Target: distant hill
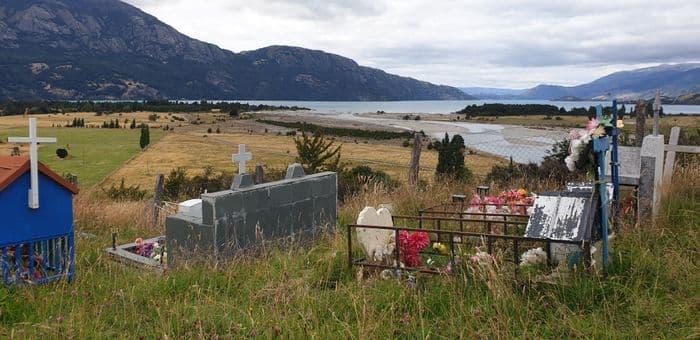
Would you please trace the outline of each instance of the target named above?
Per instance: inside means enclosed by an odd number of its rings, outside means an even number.
[[[689,64],[663,65],[613,73],[589,83],[570,87],[554,85],[539,85],[520,94],[520,99],[541,99],[550,100],[559,98],[608,99],[612,97],[624,100],[634,100],[640,98],[648,99],[653,97],[658,88],[666,97],[677,97],[685,94],[700,92],[700,63],[691,63]]]
[[[137,8],[117,0],[3,0],[0,4],[0,99],[232,99],[327,100],[413,100],[468,99],[473,98],[454,87],[437,85],[359,65],[351,59],[321,51],[285,46],[272,46],[253,51],[235,53],[189,37]]]
[[[492,88],[484,87],[464,87],[459,89],[468,94],[480,99],[512,99],[516,98],[526,90],[520,89]]]

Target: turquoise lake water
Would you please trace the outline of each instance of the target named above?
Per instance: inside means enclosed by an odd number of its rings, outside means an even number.
[[[458,111],[469,105],[479,105],[487,103],[520,104],[545,104],[558,106],[569,110],[574,107],[588,107],[600,104],[604,106],[612,105],[610,101],[556,101],[534,100],[456,100],[434,101],[364,101],[360,102],[330,101],[268,101],[246,100],[230,100],[255,104],[280,105],[306,107],[318,112],[330,114],[355,113],[362,113],[382,111],[390,113],[450,113]],[[700,114],[700,105],[662,105],[665,114]],[[633,104],[626,104],[627,111],[632,108]]]

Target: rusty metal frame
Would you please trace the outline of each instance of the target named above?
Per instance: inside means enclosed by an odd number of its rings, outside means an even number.
[[[584,260],[586,267],[590,267],[590,256],[587,250],[591,243],[584,241],[557,240],[546,238],[537,238],[514,235],[500,234],[493,234],[491,230],[491,224],[504,224],[527,225],[527,221],[490,221],[482,219],[449,218],[445,217],[412,216],[399,215],[393,216],[393,220],[418,220],[419,228],[396,226],[380,226],[347,224],[348,268],[350,271],[353,266],[362,266],[378,268],[412,271],[434,274],[446,273],[436,269],[429,269],[417,267],[400,267],[399,261],[395,261],[394,265],[371,263],[363,259],[354,259],[352,244],[352,230],[358,228],[390,230],[395,232],[395,240],[399,240],[399,231],[415,232],[419,231],[436,234],[439,242],[443,235],[447,235],[450,243],[450,255],[444,255],[434,254],[441,256],[449,256],[451,263],[455,264],[455,243],[465,243],[461,237],[476,237],[487,240],[489,254],[493,253],[492,243],[496,240],[513,241],[513,262],[515,266],[515,276],[518,277],[518,267],[520,255],[519,251],[520,243],[524,242],[539,243],[544,243],[548,257],[551,258],[551,243],[580,245],[584,252]],[[488,232],[484,233],[463,231],[463,222],[479,222],[487,224]],[[460,222],[460,230],[446,230],[439,228],[442,221],[453,222]],[[433,220],[438,229],[429,229],[423,228],[423,220]],[[394,246],[394,259],[400,259],[400,246]],[[459,242],[455,242],[455,236],[461,236]]]

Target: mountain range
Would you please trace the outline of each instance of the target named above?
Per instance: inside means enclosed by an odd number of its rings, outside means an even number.
[[[681,102],[689,95],[700,92],[700,63],[688,63],[686,64],[662,65],[612,73],[588,83],[575,86],[545,85],[539,85],[530,89],[522,90],[500,89],[490,89],[486,88],[478,93],[471,88],[462,89],[482,99],[526,99],[549,100],[607,100],[613,98],[622,100],[633,101],[641,98],[648,99],[653,98],[656,91],[660,90],[665,97],[676,98]]]
[[[287,46],[271,46],[252,51],[235,53],[189,37],[135,7],[117,0],[3,0],[0,4],[0,99],[94,100],[151,99],[227,99],[292,100],[441,100],[474,98],[458,89],[386,73],[382,70],[361,66],[351,59],[321,51]]]

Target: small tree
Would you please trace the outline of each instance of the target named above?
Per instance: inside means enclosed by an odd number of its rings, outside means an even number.
[[[294,138],[298,156],[295,161],[299,162],[307,173],[316,173],[320,171],[340,171],[340,154],[341,146],[334,147],[334,140],[327,139],[319,132],[315,132],[311,138],[307,133],[302,133],[301,137]]]
[[[140,140],[140,147],[143,149],[150,144],[150,134],[148,125],[144,124],[141,125]]]
[[[136,122],[136,121],[137,120],[133,119],[130,125],[130,129],[135,129],[137,127]]]
[[[438,163],[436,169],[436,175],[440,178],[450,178],[460,180],[465,180],[471,178],[471,172],[464,166],[464,150],[465,152],[464,139],[459,135],[454,135],[451,141],[447,132],[441,142],[436,142],[435,147],[438,151]]]

